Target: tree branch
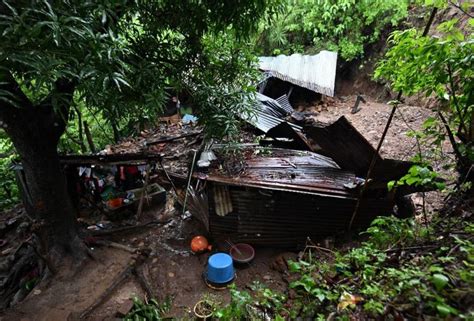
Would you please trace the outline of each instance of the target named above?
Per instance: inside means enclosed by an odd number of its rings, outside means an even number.
[[[53,126],[54,130],[53,131],[57,139],[64,133],[69,117],[69,111],[71,107],[74,93],[76,86],[76,82],[69,79],[61,78],[55,81],[54,88],[46,98],[41,101],[38,107],[44,110],[45,113],[51,113],[51,123],[47,126]]]
[[[471,14],[464,10],[460,5],[456,4],[453,1],[449,1],[449,5],[450,4],[462,12],[466,15],[471,18],[474,18],[474,15]]]
[[[448,137],[458,160],[462,163],[463,159],[463,158],[460,152],[459,151],[458,146],[456,142],[455,138],[450,128],[448,123],[445,118],[441,112],[442,111],[438,111],[437,113],[441,120],[447,132]]]
[[[448,63],[447,68],[449,81],[451,89],[451,93],[455,110],[458,115],[460,122],[459,121],[459,126],[457,130],[457,136],[461,138],[461,134],[462,130],[464,130],[466,134],[468,132],[466,126],[465,128],[465,123],[462,110],[460,109],[459,102],[456,95],[456,85],[453,77],[453,73],[450,65]]]
[[[0,121],[5,122],[5,124],[2,123],[0,127],[8,126],[13,121],[14,117],[11,117],[21,108],[32,108],[33,104],[30,100],[22,90],[17,82],[9,71],[4,69],[0,69]]]

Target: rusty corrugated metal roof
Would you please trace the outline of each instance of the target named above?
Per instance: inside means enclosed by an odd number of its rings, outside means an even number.
[[[322,51],[316,55],[308,55],[294,54],[290,56],[280,55],[276,57],[259,57],[259,69],[271,72],[272,76],[319,93],[334,97],[334,89],[336,73],[337,57],[337,52]]]
[[[291,150],[270,149],[266,149],[266,153],[270,153],[270,155],[254,155],[250,158],[244,161],[244,171],[240,176],[227,175],[218,170],[212,170],[205,176],[198,176],[209,181],[222,183],[227,185],[257,187],[265,189],[287,190],[336,196],[353,198],[355,194],[344,186],[356,183],[356,177],[353,173],[341,170],[337,164],[330,158],[311,152]]]
[[[242,153],[244,169],[238,176],[225,173],[221,167],[210,169],[208,174],[196,173],[195,177],[208,181],[207,188],[209,204],[209,226],[211,234],[217,239],[230,240],[234,242],[247,242],[252,244],[288,247],[304,246],[307,237],[315,239],[345,231],[351,218],[359,193],[356,187],[358,180],[353,172],[343,170],[330,158],[313,152],[279,149],[265,149],[266,153],[251,151]],[[392,195],[384,193],[370,194],[360,206],[360,214],[353,225],[358,227],[367,226],[373,218],[379,215],[389,215],[394,206]]]

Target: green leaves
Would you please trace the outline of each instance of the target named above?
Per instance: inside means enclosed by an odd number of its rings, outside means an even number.
[[[442,190],[445,188],[445,183],[439,179],[437,173],[426,166],[417,165],[413,165],[409,170],[407,174],[402,177],[397,181],[390,181],[387,185],[388,189],[391,190],[396,186],[408,185],[409,186],[423,186],[428,188],[432,188]]]
[[[423,128],[424,137],[420,135],[425,141],[430,140],[432,145],[440,149],[444,140],[448,137],[456,155],[461,172],[466,171],[474,160],[474,153],[472,145],[474,135],[472,131],[474,103],[473,97],[474,85],[474,40],[471,25],[465,25],[462,30],[458,19],[451,19],[438,25],[436,35],[423,37],[421,32],[414,29],[393,32],[389,39],[391,46],[383,60],[379,62],[374,75],[376,79],[385,79],[390,83],[393,90],[402,92],[408,96],[421,93],[428,97],[436,98],[441,127],[437,119],[428,119]],[[426,180],[418,180],[414,178],[407,179],[406,183],[410,185],[417,184],[426,184]],[[472,8],[473,4],[466,2],[467,7]],[[444,186],[436,184],[440,190]],[[447,116],[442,116],[447,111]],[[454,138],[456,135],[459,141]]]
[[[171,306],[171,300],[167,299],[161,304],[157,301],[153,299],[148,300],[143,302],[138,298],[134,296],[133,301],[134,304],[132,310],[125,316],[123,320],[126,321],[144,320],[151,321],[158,321],[163,320],[166,313],[170,310]]]
[[[308,319],[325,320],[333,317],[339,320],[420,317],[438,319],[451,316],[469,320],[473,313],[462,314],[462,311],[468,311],[469,307],[460,303],[472,296],[474,280],[474,265],[466,261],[474,251],[474,245],[470,240],[471,236],[462,232],[463,238],[455,236],[443,240],[446,234],[442,229],[430,233],[439,232],[439,248],[431,249],[432,240],[415,231],[419,228],[413,220],[403,220],[392,217],[380,217],[373,221],[371,228],[364,235],[369,236],[365,242],[345,251],[338,251],[330,255],[326,252],[311,248],[306,249],[302,261],[288,261],[290,286],[288,298],[257,282],[250,286],[252,294],[231,288],[231,304],[213,315],[223,320],[262,319],[262,313],[272,319],[278,319],[282,316],[291,319]],[[453,230],[470,233],[474,230],[471,223],[456,218],[446,224]],[[397,306],[397,314],[388,313],[387,306]],[[453,227],[452,222],[457,222],[460,226]],[[445,259],[449,253],[450,261]],[[433,223],[438,227],[440,223]]]
[[[316,53],[322,50],[329,50],[338,51],[341,58],[348,61],[363,55],[365,46],[378,40],[382,30],[390,25],[395,25],[407,16],[408,1],[391,0],[387,1],[378,0],[362,1],[344,0],[340,1],[326,0],[317,1],[296,0],[285,2],[284,11],[270,24],[260,25],[261,33],[257,40],[258,49],[262,49],[265,55],[283,53],[290,54],[296,52]]]
[[[437,273],[436,273],[432,275],[431,280],[437,290],[440,291],[449,283],[449,278],[443,274]]]
[[[15,173],[11,166],[13,161],[15,161],[17,157],[14,152],[13,145],[10,140],[5,137],[5,133],[0,128],[0,174],[2,178],[0,181],[0,211],[8,208],[13,206],[19,202],[19,192],[18,187],[16,183],[15,177]]]
[[[255,29],[260,17],[275,10],[278,1],[243,1],[236,3],[214,3],[199,1],[105,1],[60,2],[52,4],[48,1],[31,1],[20,0],[13,2],[0,2],[0,32],[2,39],[0,46],[0,59],[2,66],[12,73],[30,100],[36,104],[55,94],[55,84],[58,79],[67,79],[74,83],[75,90],[85,102],[88,108],[102,111],[102,116],[117,123],[127,123],[132,119],[138,122],[157,117],[169,95],[169,90],[191,93],[194,105],[203,107],[199,117],[210,130],[210,136],[222,136],[236,132],[235,113],[243,112],[248,106],[241,102],[252,90],[249,85],[255,79],[249,74],[256,71],[252,63],[255,58],[250,52],[246,41]],[[0,100],[9,104],[14,102],[8,94],[0,93]]]

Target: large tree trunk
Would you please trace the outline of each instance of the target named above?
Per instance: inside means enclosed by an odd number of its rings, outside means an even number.
[[[28,214],[35,220],[34,228],[40,239],[42,252],[49,254],[53,262],[59,262],[64,255],[71,255],[82,260],[85,253],[85,247],[78,235],[76,227],[76,212],[68,193],[65,174],[59,160],[57,148],[60,137],[65,131],[67,115],[74,87],[71,83],[59,80],[55,89],[68,99],[63,99],[60,104],[54,102],[51,98],[47,98],[38,105],[32,105],[30,101],[23,97],[24,108],[14,108],[10,106],[0,106],[4,108],[0,114],[5,130],[11,139],[21,159],[26,180],[27,192],[31,201]],[[14,91],[18,87],[12,86],[9,91]]]
[[[52,111],[39,108],[35,110],[21,112],[21,128],[12,128],[8,130],[11,138],[21,159],[26,179],[27,186],[32,205],[32,213],[28,213],[39,223],[40,236],[44,250],[57,255],[71,254],[76,257],[80,257],[85,253],[80,250],[82,244],[79,240],[75,224],[76,212],[67,191],[67,187],[65,175],[59,161],[57,146],[59,137],[57,128],[49,126],[49,114]]]

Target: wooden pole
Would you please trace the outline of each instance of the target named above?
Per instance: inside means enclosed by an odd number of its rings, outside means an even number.
[[[145,199],[147,193],[147,189],[149,181],[150,164],[148,162],[146,166],[145,181],[142,193],[140,198],[139,205],[137,211],[137,220],[140,220],[142,214],[143,208],[144,199]]]
[[[360,206],[362,200],[367,188],[368,184],[370,183],[371,175],[377,161],[378,155],[384,140],[392,121],[397,108],[403,95],[403,91],[399,91],[395,104],[393,105],[391,113],[388,119],[382,135],[380,139],[376,150],[372,158],[372,160],[367,173],[365,182],[358,197],[357,202],[348,227],[348,230],[351,230],[355,219],[358,213]],[[426,36],[428,33],[431,25],[437,12],[437,8],[435,6],[432,10],[428,21],[423,32],[422,36]]]

